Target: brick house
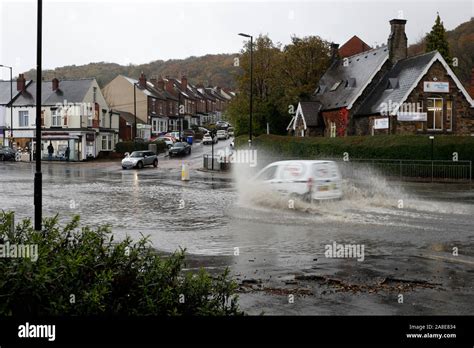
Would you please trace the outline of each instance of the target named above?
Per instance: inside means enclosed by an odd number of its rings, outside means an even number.
[[[309,115],[321,122],[311,126],[303,119],[303,132],[295,132],[293,128],[298,118],[305,118],[304,112],[296,115],[290,124],[289,132],[298,136],[309,136],[315,134],[323,134],[330,137],[351,135],[398,134],[442,133],[447,134],[468,135],[474,133],[474,102],[451,69],[440,54],[436,51],[407,58],[407,38],[405,32],[406,19],[394,19],[390,21],[391,31],[387,45],[346,57],[335,57],[331,65],[321,79],[318,86],[309,103],[321,104],[317,116]]]
[[[350,39],[343,45],[339,48],[338,52],[340,57],[343,58],[348,57],[368,51],[373,49],[357,36],[355,35]]]

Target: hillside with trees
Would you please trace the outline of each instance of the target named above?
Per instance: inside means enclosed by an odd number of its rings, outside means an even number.
[[[471,20],[462,24],[450,31],[446,31],[446,38],[449,45],[449,56],[453,59],[457,58],[457,67],[453,60],[452,64],[455,72],[466,87],[469,85],[471,76],[471,70],[474,66],[474,18],[471,18]],[[408,52],[410,56],[423,53],[427,50],[427,35],[421,39],[417,43],[410,46]]]
[[[235,75],[239,72],[239,68],[234,66],[234,57],[237,55],[229,54],[219,54],[217,55],[207,55],[199,57],[190,57],[185,59],[161,60],[154,61],[146,64],[136,65],[131,64],[126,66],[114,63],[101,62],[84,65],[75,65],[60,67],[53,70],[44,70],[43,75],[45,80],[50,80],[55,77],[59,79],[96,78],[100,86],[103,87],[119,74],[136,78],[143,72],[149,77],[154,76],[167,76],[180,77],[185,74],[192,83],[202,83],[206,85],[217,85],[222,87],[235,88]],[[33,69],[25,73],[26,79],[36,79],[36,71]]]

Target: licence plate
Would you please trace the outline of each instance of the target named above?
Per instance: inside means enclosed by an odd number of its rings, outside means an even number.
[[[331,188],[328,186],[319,186],[318,189],[318,191],[327,191]]]

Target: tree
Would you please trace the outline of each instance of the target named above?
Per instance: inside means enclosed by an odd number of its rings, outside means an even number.
[[[431,32],[427,34],[426,41],[426,52],[430,52],[436,50],[440,53],[449,65],[453,64],[449,49],[449,44],[447,38],[446,31],[438,13],[434,26],[432,28]]]
[[[316,36],[302,37],[304,38],[292,37],[291,43],[282,48],[280,44],[274,44],[269,37],[260,35],[254,42],[253,64],[253,134],[258,135],[264,133],[268,122],[272,134],[286,134],[286,128],[292,116],[290,112],[296,110],[296,104],[301,100],[308,100],[315,89],[320,78],[328,66],[330,47],[329,43]],[[242,74],[237,77],[238,96],[231,101],[228,113],[235,127],[236,134],[244,134],[248,132],[249,95],[250,71],[249,67],[250,43],[247,42],[241,52],[240,63]]]

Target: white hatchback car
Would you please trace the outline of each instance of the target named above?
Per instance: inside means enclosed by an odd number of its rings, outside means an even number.
[[[272,163],[265,167],[255,176],[254,180],[262,182],[272,190],[276,191],[289,196],[301,198],[307,201],[315,200],[334,199],[338,199],[342,197],[342,180],[341,175],[336,163],[332,161],[316,160],[294,160],[292,161],[281,161]]]

